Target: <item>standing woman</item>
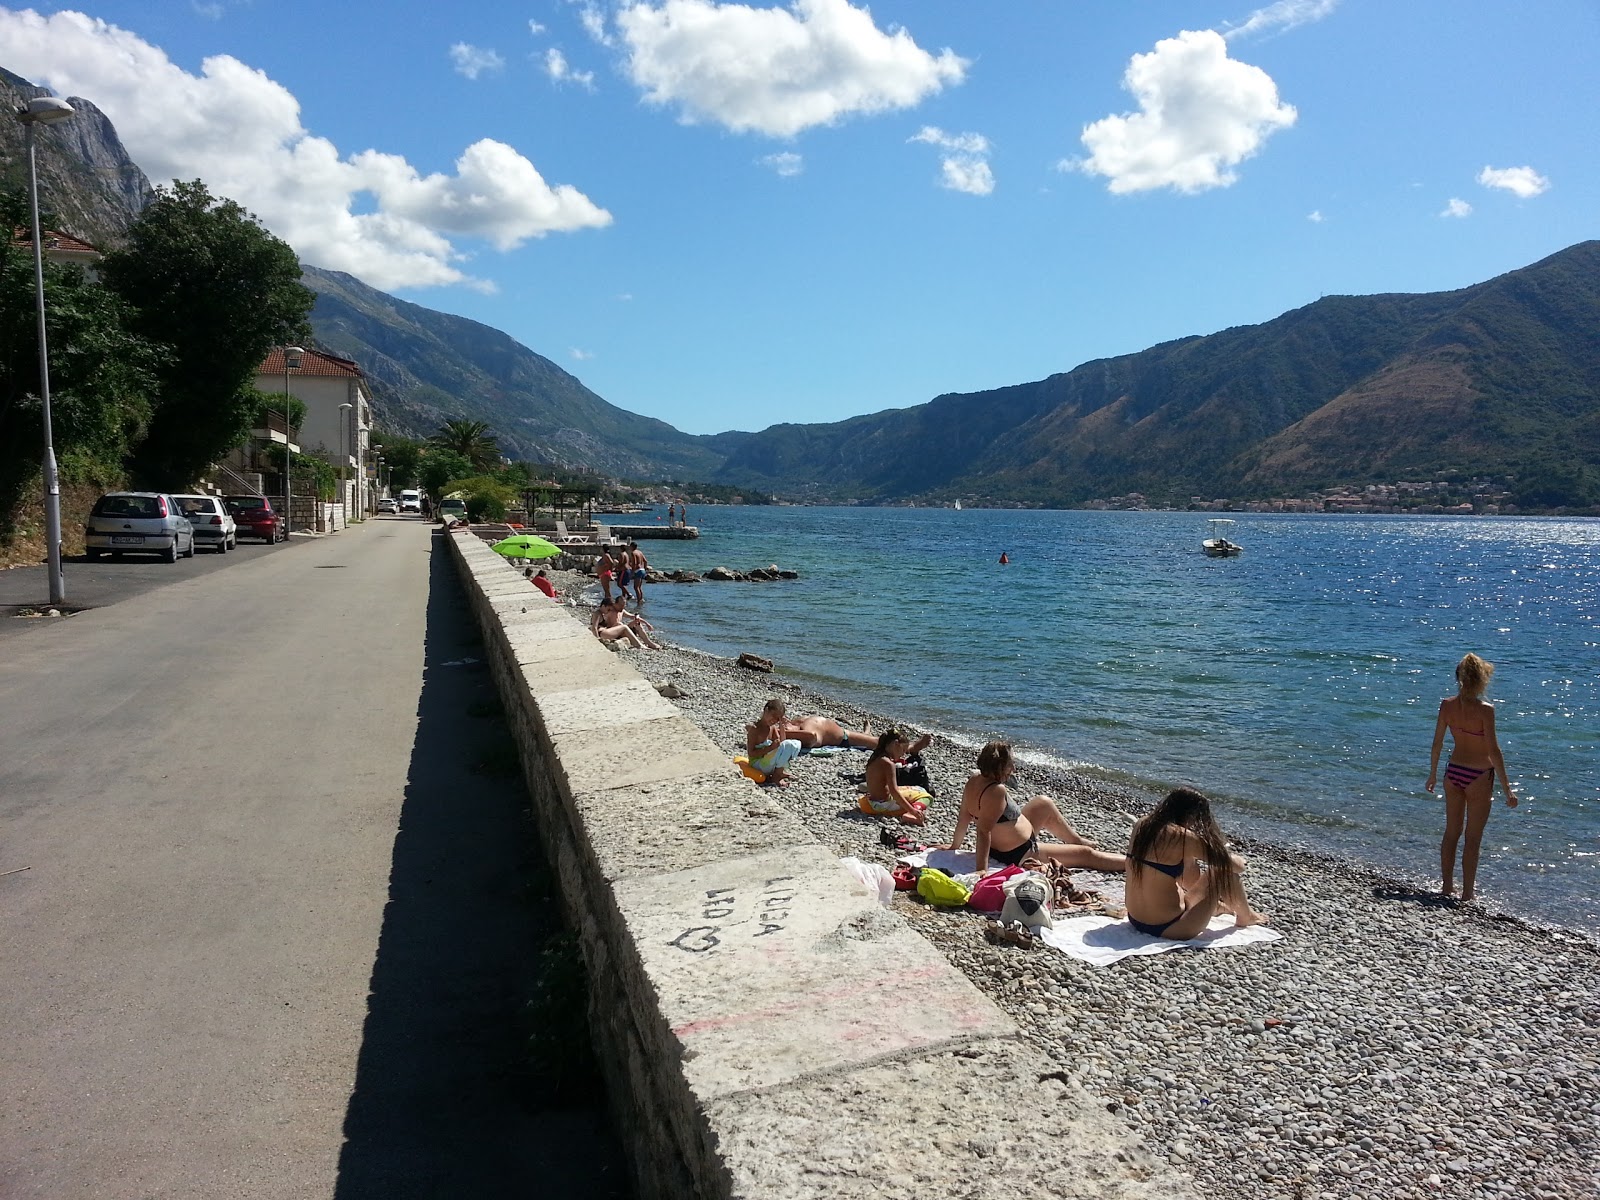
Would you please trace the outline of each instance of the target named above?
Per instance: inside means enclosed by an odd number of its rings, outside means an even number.
[[[1010,745],[993,741],[982,748],[964,789],[953,838],[947,850],[960,851],[970,824],[976,827],[976,871],[983,873],[993,864],[1019,865],[1030,856],[1061,863],[1071,867],[1120,873],[1124,868],[1123,858],[1103,852],[1084,839],[1067,823],[1053,801],[1042,794],[1021,804],[1009,793],[1007,782],[1015,769]],[[1061,840],[1057,843],[1039,843],[1038,832],[1042,830]]]
[[[1483,832],[1490,813],[1495,773],[1499,775],[1509,808],[1517,806],[1496,737],[1494,708],[1482,698],[1494,671],[1494,665],[1469,652],[1456,666],[1457,695],[1441,701],[1431,749],[1430,770],[1425,786],[1431,794],[1435,786],[1438,764],[1446,729],[1452,734],[1452,751],[1444,772],[1444,794],[1446,802],[1446,825],[1440,848],[1442,895],[1454,895],[1454,865],[1456,848],[1464,827],[1467,836],[1461,859],[1462,900],[1472,900],[1475,894],[1475,878]]]
[[[609,603],[612,598],[611,588],[613,575],[613,561],[607,548],[602,547],[597,564],[597,576],[603,590],[603,601]]]
[[[1243,863],[1230,852],[1204,795],[1187,787],[1172,790],[1151,812],[1134,824],[1127,856],[1126,910],[1130,925],[1143,934],[1184,942],[1200,935],[1219,912],[1232,913],[1239,927],[1264,923],[1268,918],[1249,907],[1240,877]]]

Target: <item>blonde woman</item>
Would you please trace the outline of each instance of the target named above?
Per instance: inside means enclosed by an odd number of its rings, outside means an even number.
[[[1494,708],[1483,699],[1495,666],[1470,652],[1456,666],[1457,695],[1441,701],[1434,734],[1426,790],[1433,793],[1446,729],[1452,736],[1452,749],[1444,773],[1446,825],[1440,848],[1442,895],[1454,895],[1454,870],[1456,847],[1465,828],[1466,841],[1461,860],[1462,900],[1472,900],[1475,895],[1475,879],[1482,837],[1492,806],[1493,783],[1498,772],[1509,808],[1517,805],[1496,737]]]

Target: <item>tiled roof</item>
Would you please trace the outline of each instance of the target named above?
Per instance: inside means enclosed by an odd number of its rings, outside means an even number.
[[[302,352],[300,366],[291,370],[297,376],[347,377],[364,378],[363,373],[355,362],[315,350],[307,349]],[[257,370],[257,374],[282,376],[286,369],[283,348],[276,348],[270,352]]]
[[[46,229],[41,231],[44,248],[47,252],[52,251],[94,255],[98,256],[99,252],[97,248],[81,240],[60,232]],[[13,227],[12,244],[16,246],[32,246],[31,232],[27,227]]]

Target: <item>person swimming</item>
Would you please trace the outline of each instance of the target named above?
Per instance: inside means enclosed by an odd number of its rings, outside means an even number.
[[[1496,736],[1494,707],[1483,699],[1495,667],[1474,653],[1467,653],[1455,667],[1458,695],[1441,700],[1431,748],[1430,769],[1424,788],[1433,793],[1445,732],[1450,731],[1453,746],[1444,773],[1444,797],[1446,804],[1446,826],[1440,845],[1441,895],[1453,896],[1456,849],[1464,829],[1467,838],[1461,856],[1462,900],[1475,898],[1475,879],[1483,833],[1491,811],[1494,780],[1498,772],[1509,808],[1517,805]]]

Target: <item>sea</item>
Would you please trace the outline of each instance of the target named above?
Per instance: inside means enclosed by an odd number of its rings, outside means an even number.
[[[1235,514],[1226,536],[1246,548],[1239,558],[1206,558],[1199,543],[1210,534],[1207,513],[697,505],[689,514],[700,539],[640,543],[657,569],[790,567],[797,581],[654,586],[645,611],[671,641],[718,655],[760,654],[800,683],[974,748],[993,737],[1011,741],[1027,760],[1069,767],[1155,794],[1181,781],[1215,798],[1227,830],[1372,864],[1399,878],[1436,883],[1443,800],[1423,790],[1439,699],[1454,692],[1453,665],[1469,650],[1491,660],[1499,739],[1521,807],[1508,810],[1498,789],[1479,870],[1478,891],[1506,910],[1535,921],[1600,933],[1600,520],[1576,518]],[[653,525],[661,510],[613,522]]]

